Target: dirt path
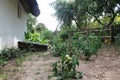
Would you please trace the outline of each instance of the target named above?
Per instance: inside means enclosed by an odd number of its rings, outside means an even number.
[[[116,49],[112,48],[108,49],[110,50],[106,49],[100,50],[98,54],[99,54],[97,58],[93,56],[91,59],[91,61],[84,61],[80,60],[80,66],[76,69],[83,72],[83,79],[81,80],[120,80],[120,54]],[[51,68],[52,63],[56,61],[57,60],[59,59],[57,58],[51,57],[49,53],[47,51],[46,53],[42,53],[42,55],[33,55],[26,60],[26,61],[22,63],[21,67],[16,67],[18,68],[14,67],[10,68],[9,66],[9,69],[7,65],[6,69],[7,68],[6,72],[8,70],[9,70],[8,75],[9,75],[8,80],[47,80],[47,76],[51,74],[52,72],[52,66]]]
[[[77,69],[80,69],[83,73],[84,75],[82,80],[120,80],[120,53],[113,48],[110,48],[110,50],[106,49],[100,50],[101,51],[97,54],[99,54],[97,58],[94,57],[92,61],[84,62],[85,61],[80,61],[80,67]]]

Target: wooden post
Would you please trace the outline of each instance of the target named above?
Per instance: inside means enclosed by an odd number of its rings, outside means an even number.
[[[110,36],[111,44],[115,43],[114,42],[114,35],[113,30],[114,32],[114,27],[112,26],[110,26]]]

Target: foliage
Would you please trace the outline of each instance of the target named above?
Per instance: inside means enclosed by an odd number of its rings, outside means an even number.
[[[120,15],[118,15],[115,17],[114,24],[118,25],[116,24],[120,24]]]
[[[38,23],[37,18],[33,16],[30,14],[28,14],[27,17],[27,33],[34,33],[35,32],[40,33],[42,31],[48,30],[45,25],[44,23]]]
[[[42,23],[38,23],[35,28],[36,32],[39,32],[47,30],[46,26]]]
[[[7,62],[5,60],[1,59],[0,60],[0,66],[6,64]]]
[[[55,56],[61,56],[61,59],[53,64],[53,69],[54,73],[53,75],[48,77],[50,79],[55,76],[56,76],[57,79],[55,80],[65,80],[71,78],[82,78],[82,76],[81,72],[77,72],[76,70],[76,66],[79,66],[79,56],[84,55],[86,58],[86,60],[89,60],[90,57],[95,54],[96,56],[97,51],[101,46],[101,41],[100,37],[95,35],[94,33],[88,32],[87,36],[86,36],[82,34],[76,33],[71,33],[66,31],[62,31],[60,32],[59,32],[57,36],[56,35],[54,39],[53,37],[52,51],[53,51]],[[77,76],[78,75],[80,76]]]
[[[37,33],[35,32],[35,33],[27,33],[25,34],[25,38],[27,41],[37,42],[42,44],[47,44],[49,42],[49,40],[45,39],[42,38],[42,35],[40,35],[40,33]],[[43,36],[45,36],[43,35]]]
[[[87,35],[87,36],[77,33],[75,33],[71,34],[71,40],[69,40],[68,36],[69,36],[67,32],[66,34],[63,30],[63,32],[60,32],[57,37],[53,38],[52,42],[53,41],[52,49],[51,49],[53,54],[56,56],[59,56],[63,53],[67,51],[72,51],[70,52],[75,54],[73,55],[77,55],[79,56],[83,55],[87,57],[85,58],[88,59],[92,56],[90,55],[95,55],[93,54],[97,55],[96,52],[97,54],[97,49],[98,51],[101,46],[101,39],[98,35],[97,37],[94,33],[89,32]]]
[[[73,42],[74,52],[77,52],[77,55],[81,55],[79,56],[84,55],[86,58],[86,60],[90,60],[88,59],[93,55],[97,55],[97,50],[99,50],[99,47],[100,49],[102,43],[101,42],[101,38],[100,37],[95,35],[94,33],[88,32],[88,34],[86,36],[78,33],[74,33],[73,38]]]
[[[21,55],[22,55],[23,52],[21,50],[12,48],[6,48],[2,50],[0,54],[2,59],[7,60],[18,57]]]
[[[52,5],[56,11],[55,14],[57,16],[58,20],[64,23],[64,24],[71,25],[73,20],[76,24],[79,29],[81,26],[85,27],[87,26],[89,22],[97,21],[100,25],[104,26],[108,26],[112,25],[114,21],[116,16],[119,15],[120,11],[120,0],[57,0],[53,3],[52,4]],[[101,22],[101,18],[105,18],[103,17],[107,17],[107,20],[104,22],[108,21],[106,22],[108,23],[104,23],[102,20]]]
[[[53,64],[53,68],[54,74],[53,75],[48,77],[48,79],[50,79],[55,76],[58,78],[55,80],[66,80],[70,78],[73,78],[78,79],[82,78],[82,73],[77,71],[76,72],[76,67],[80,65],[79,64],[77,56],[74,55],[72,56],[65,54],[67,55],[63,54],[61,57],[61,60],[56,62]]]
[[[59,32],[58,35],[54,35],[53,39],[50,41],[52,41],[51,44],[52,42],[51,49],[50,51],[53,53],[54,56],[61,56],[62,53],[68,50],[67,48],[68,46],[68,41],[65,40],[66,36],[66,33],[64,32]]]
[[[27,32],[25,34],[25,39],[28,41],[36,42],[44,44],[47,44],[49,41],[50,37],[52,34],[52,32],[48,30],[44,24],[42,23],[37,23],[37,21],[36,17],[33,16],[29,14],[28,16],[27,23]]]
[[[30,14],[28,14],[27,17],[27,32],[29,32],[33,33],[35,31],[34,26],[36,26],[37,21],[36,17],[35,17]]]
[[[89,58],[92,57],[90,56],[94,54],[97,55],[96,52],[97,54],[97,49],[98,51],[101,46],[101,41],[100,37],[96,36],[94,33],[90,33],[86,38],[86,39],[81,46],[81,48],[83,52],[84,53],[81,53],[85,55],[87,60],[89,60]]]
[[[57,79],[55,80],[65,80],[71,78],[78,78],[76,79],[82,78],[82,73],[77,71],[76,72],[76,67],[80,65],[79,64],[78,56],[74,54],[77,53],[73,51],[73,47],[71,46],[74,44],[71,44],[71,40],[72,40],[71,36],[66,32],[68,31],[60,31],[62,32],[58,32],[58,34],[53,38],[52,49],[53,53],[54,51],[55,56],[61,56],[61,60],[58,61],[53,64],[53,70],[54,74],[52,76],[48,76],[48,79],[50,79],[55,76]]]
[[[2,65],[6,63],[6,61],[11,60],[9,59],[17,58],[23,55],[27,55],[25,53],[27,52],[19,49],[10,48],[6,48],[4,49],[0,52],[0,65]]]
[[[40,38],[40,34],[38,33],[26,33],[25,38],[26,40],[35,42],[40,41],[39,36]]]
[[[43,40],[48,39],[46,40],[51,40],[53,37],[53,33],[52,32],[48,30],[43,30],[45,31],[41,31],[41,37]]]
[[[104,26],[100,24],[96,21],[92,21],[94,22],[89,22],[88,24],[90,28],[103,28]],[[104,25],[109,23],[110,18],[108,17],[110,16],[105,16],[101,19],[100,20]],[[120,15],[117,15],[114,20],[112,25],[115,25],[113,26],[118,25],[120,24]]]

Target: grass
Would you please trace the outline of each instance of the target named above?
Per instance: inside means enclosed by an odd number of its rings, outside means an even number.
[[[16,62],[16,66],[21,66],[21,65],[27,58],[27,56],[20,56],[20,57],[16,59],[15,64]]]
[[[5,74],[0,74],[0,80],[8,80],[7,77],[7,75]]]

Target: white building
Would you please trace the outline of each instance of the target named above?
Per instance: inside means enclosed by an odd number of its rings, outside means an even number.
[[[35,1],[37,0],[0,0],[0,50],[4,49],[5,48],[9,48],[13,47],[17,48],[18,44],[18,41],[23,41],[24,39],[24,33],[27,29],[26,20],[27,22],[27,14],[25,13],[31,13],[35,16],[37,17],[40,13],[37,2]]]

